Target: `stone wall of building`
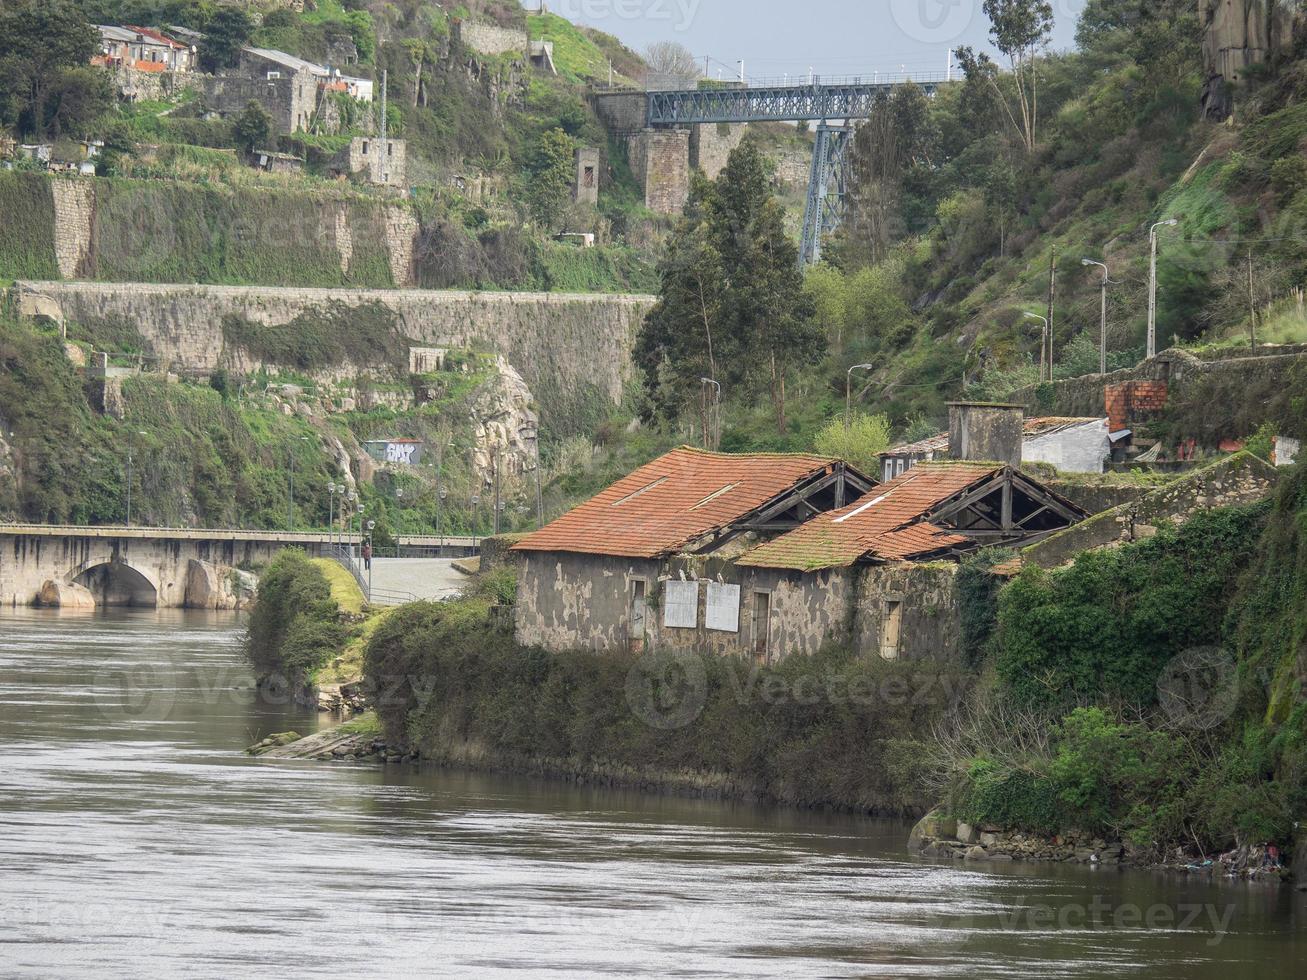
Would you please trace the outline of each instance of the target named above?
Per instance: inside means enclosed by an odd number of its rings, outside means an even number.
[[[639,325],[655,298],[638,295],[465,292],[458,291],[327,289],[79,282],[23,282],[18,290],[44,294],[57,302],[64,316],[77,322],[119,317],[136,324],[162,362],[180,372],[201,374],[222,367],[244,370],[254,366],[243,352],[226,348],[222,320],[230,313],[271,325],[288,323],[300,314],[332,308],[380,304],[394,313],[396,330],[420,346],[489,349],[499,352],[518,370],[541,405],[542,425],[556,434],[579,432],[590,413],[619,403],[632,372],[631,351]]]
[[[961,624],[955,565],[899,563],[806,573],[737,566],[726,560],[679,557],[663,561],[551,553],[526,552],[520,575],[515,616],[517,642],[558,651],[573,649],[637,649],[742,656],[773,662],[795,655],[813,655],[829,645],[850,644],[858,656],[903,660],[957,661],[961,654]],[[695,626],[668,627],[665,621],[668,583],[693,582],[698,591]],[[709,628],[710,591],[723,585],[738,587],[736,629]],[[632,627],[638,583],[642,583],[647,607],[643,630]],[[886,623],[891,617],[896,624],[896,647],[886,649]]]
[[[295,72],[282,68],[278,78],[267,78],[268,72],[278,70],[276,65],[260,59],[228,74],[201,77],[197,85],[203,105],[225,117],[238,113],[252,100],[259,102],[271,115],[278,132],[288,133],[309,129],[318,107],[319,78],[308,71]]]
[[[957,564],[894,562],[858,569],[852,617],[852,640],[855,652],[864,657],[882,656],[886,659],[956,661],[961,657],[961,612],[956,590]],[[897,615],[897,647],[885,648],[889,620]]]
[[[1047,568],[1060,566],[1084,551],[1140,540],[1155,535],[1161,523],[1182,524],[1198,511],[1250,503],[1265,499],[1275,488],[1280,475],[1272,465],[1249,453],[1238,453],[1096,516],[1024,549],[1020,554],[1025,562]]]

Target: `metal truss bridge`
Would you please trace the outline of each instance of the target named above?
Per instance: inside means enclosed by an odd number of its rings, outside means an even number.
[[[818,121],[800,248],[800,262],[808,266],[820,261],[823,237],[834,231],[842,222],[848,179],[848,143],[853,131],[850,121],[868,118],[896,86],[911,82],[931,96],[948,79],[944,74],[891,76],[874,75],[870,81],[864,78],[824,79],[816,77],[805,83],[786,80],[757,80],[747,86],[735,84],[686,90],[649,91],[646,124],[651,127],[681,127],[700,124],[781,121]]]

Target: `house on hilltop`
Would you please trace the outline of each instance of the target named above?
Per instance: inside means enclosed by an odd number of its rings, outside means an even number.
[[[339,71],[274,49],[244,47],[237,65],[219,75],[203,80],[204,101],[209,108],[223,116],[238,114],[251,100],[260,103],[271,115],[279,132],[309,131],[318,128],[331,133],[339,128],[338,113],[328,97],[332,94],[341,94],[370,104],[373,100],[373,84],[371,80],[345,75]]]
[[[189,72],[194,68],[195,52],[192,46],[174,40],[153,29],[131,25],[123,26],[99,25],[100,52],[92,58],[92,63],[104,67],[118,67],[145,72]]]

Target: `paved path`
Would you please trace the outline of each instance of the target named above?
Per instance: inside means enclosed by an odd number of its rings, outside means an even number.
[[[451,596],[462,590],[469,582],[468,577],[452,568],[453,559],[373,558],[372,585],[375,590],[396,593],[411,593],[421,599],[439,599]],[[368,575],[364,572],[365,582]]]

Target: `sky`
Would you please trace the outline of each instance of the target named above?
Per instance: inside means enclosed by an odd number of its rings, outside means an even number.
[[[638,51],[657,40],[676,40],[691,50],[699,59],[710,58],[711,74],[734,75],[742,58],[749,78],[807,74],[810,68],[824,75],[869,75],[875,72],[944,72],[948,49],[964,44],[992,51],[981,0],[545,0],[550,11],[614,35]],[[1072,48],[1077,17],[1087,0],[1052,0],[1055,19],[1053,49]],[[539,0],[522,0],[527,9],[538,9]]]

